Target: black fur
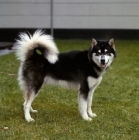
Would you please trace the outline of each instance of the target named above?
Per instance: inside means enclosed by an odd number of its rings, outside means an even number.
[[[97,70],[97,68],[96,64],[89,61],[89,51],[85,50],[87,51],[73,51],[64,53],[60,53],[58,56],[58,61],[54,64],[49,63],[48,60],[43,57],[44,56],[39,54],[35,51],[34,50],[34,54],[28,59],[24,62],[23,67],[23,77],[24,77],[26,82],[30,87],[34,87],[36,92],[36,94],[42,85],[45,77],[46,76],[50,76],[55,79],[58,80],[63,80],[76,83],[80,83],[81,87],[80,89],[82,93],[86,93],[87,94],[89,90],[87,83],[87,77],[90,76],[97,78],[99,76],[94,69],[94,66]]]
[[[55,79],[58,80],[62,80],[76,83],[76,82],[80,84],[80,89],[81,93],[88,94],[89,89],[87,81],[87,77],[90,76],[95,77],[93,78],[98,78],[99,76],[96,70],[101,71],[101,68],[96,65],[92,60],[92,53],[98,51],[96,50],[101,49],[103,53],[105,48],[114,54],[115,57],[115,52],[112,47],[110,47],[108,46],[108,42],[104,41],[99,41],[99,44],[91,49],[92,48],[91,46],[89,50],[81,51],[72,51],[58,54],[58,60],[56,63],[52,64],[46,59],[45,60],[44,56],[38,53],[37,52],[38,48],[43,54],[43,49],[39,49],[39,47],[35,50],[33,55],[28,59],[24,62],[23,67],[23,74],[28,84],[26,85],[30,85],[30,86],[35,88],[36,94],[44,82],[45,75],[46,76],[50,76]]]

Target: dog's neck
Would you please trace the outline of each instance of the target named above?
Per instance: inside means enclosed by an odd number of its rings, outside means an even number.
[[[90,62],[96,73],[98,77],[103,76],[106,71],[108,68],[107,69],[103,69],[98,66],[97,65],[94,61],[90,60]]]
[[[106,71],[106,69],[101,70],[103,69],[101,69],[99,72],[96,68],[97,67],[94,67],[96,74],[97,72],[98,77],[103,76]]]

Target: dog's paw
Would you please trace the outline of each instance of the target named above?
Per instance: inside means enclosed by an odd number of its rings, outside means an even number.
[[[38,113],[38,111],[36,110],[30,110],[30,112],[34,113]]]
[[[92,118],[88,117],[87,121],[90,121],[88,122],[92,121]]]
[[[90,121],[93,119],[91,118],[86,114],[83,114],[82,116],[83,120]]]
[[[38,111],[33,109],[31,106],[30,111],[30,112],[37,113],[38,113]]]
[[[34,119],[30,117],[31,118],[26,118],[26,121],[29,122],[34,122],[35,120]]]
[[[31,122],[36,121],[29,115],[31,114],[25,114],[25,119],[27,122]]]
[[[89,122],[92,121],[92,118],[88,117],[84,118],[82,119]]]
[[[94,113],[88,113],[89,117],[91,117],[92,118],[98,116]]]

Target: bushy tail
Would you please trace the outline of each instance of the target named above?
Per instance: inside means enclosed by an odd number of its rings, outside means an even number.
[[[54,63],[58,60],[58,56],[57,56],[59,52],[57,48],[55,42],[54,44],[53,38],[49,35],[43,34],[45,33],[41,30],[38,30],[32,35],[26,33],[22,33],[18,36],[20,37],[19,40],[16,41],[15,46],[17,49],[16,54],[18,59],[19,59],[23,62],[29,58],[33,55],[35,49],[40,49],[42,54],[50,63]]]

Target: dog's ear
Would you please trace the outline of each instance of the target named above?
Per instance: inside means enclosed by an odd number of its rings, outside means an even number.
[[[111,38],[108,43],[109,43],[109,44],[111,47],[114,43],[114,38]]]
[[[98,43],[93,37],[92,40],[91,46],[93,47],[97,45]]]
[[[115,49],[114,38],[111,38],[108,42],[109,45],[113,47],[114,51]]]

